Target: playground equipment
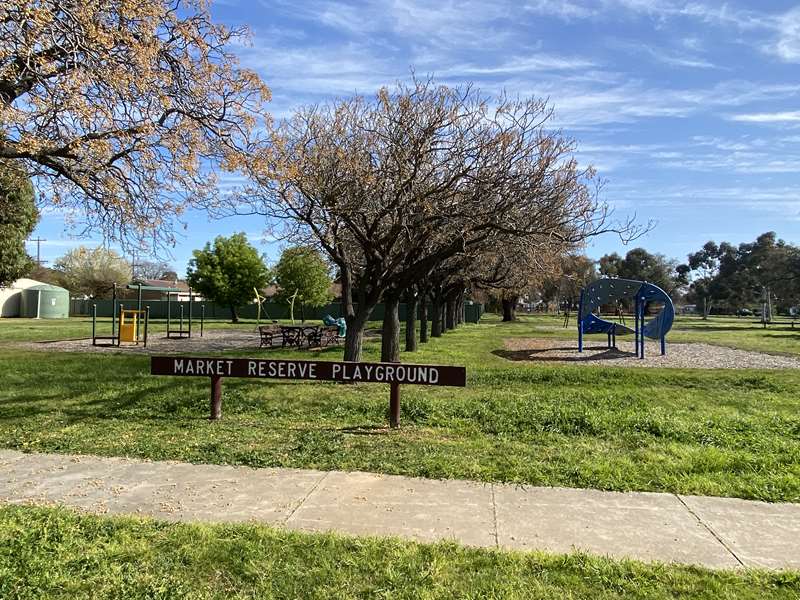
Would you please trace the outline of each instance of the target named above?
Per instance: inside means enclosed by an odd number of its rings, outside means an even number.
[[[671,328],[674,318],[674,306],[668,294],[656,285],[647,282],[615,278],[604,278],[595,281],[581,290],[578,313],[578,340],[579,352],[583,351],[583,334],[604,333],[608,334],[608,348],[616,347],[616,335],[634,333],[636,353],[639,358],[644,358],[645,350],[645,337],[660,340],[661,355],[666,354],[666,335]],[[603,305],[614,304],[617,308],[617,315],[621,314],[620,303],[627,299],[632,299],[634,306],[634,329],[623,324],[606,320],[594,314]],[[663,303],[661,310],[648,321],[644,320],[648,303]]]
[[[112,330],[110,336],[97,336],[97,305],[92,303],[92,344],[95,346],[119,346],[119,334],[117,328],[117,284],[114,282],[112,290],[112,310],[111,314],[112,320]],[[124,308],[121,304],[120,311]]]
[[[256,329],[259,329],[262,310],[264,313],[265,317],[269,318],[265,307],[264,306],[267,300],[266,296],[261,295],[256,287],[254,287],[255,299],[257,306],[257,318]]]
[[[140,343],[139,332],[140,321],[144,320],[144,333],[142,341],[144,346],[147,347],[147,338],[149,322],[149,306],[144,310],[124,309],[120,309],[118,341],[116,345],[120,346],[122,342],[134,343],[136,344]]]
[[[142,291],[159,292],[165,294],[167,298],[166,333],[167,338],[178,339],[191,338],[192,334],[192,309],[194,301],[193,292],[189,287],[189,303],[187,329],[184,329],[184,309],[183,304],[179,302],[179,327],[175,329],[172,319],[172,295],[178,296],[181,292],[171,287],[149,286],[138,283],[127,285],[127,289],[137,290],[137,308],[140,312],[142,308]],[[203,337],[204,329],[205,305],[201,305],[200,326],[200,337]]]
[[[143,307],[142,291],[153,291],[167,294],[167,314],[166,333],[168,338],[190,338],[192,331],[192,314],[193,292],[189,289],[189,306],[187,328],[184,328],[184,307],[180,303],[178,329],[174,327],[171,317],[172,308],[171,306],[172,294],[176,295],[180,292],[170,287],[149,286],[140,284],[128,284],[125,288],[137,291],[137,309],[125,309],[124,305],[118,302],[118,286],[114,284],[112,289],[111,336],[97,336],[97,304],[92,304],[92,343],[96,346],[120,346],[122,342],[129,342],[138,344],[141,340],[146,347],[150,314],[150,306]],[[201,305],[200,326],[200,337],[203,337],[204,329],[205,305]],[[142,324],[144,328],[143,336],[140,336]]]
[[[92,304],[92,343],[96,346],[121,346],[123,342],[138,344],[142,342],[145,347],[147,346],[150,307],[148,306],[143,310],[126,309],[120,303],[119,318],[119,324],[117,328],[116,312],[112,314],[112,331],[110,336],[97,336],[97,304]],[[143,338],[139,337],[140,325],[143,321]]]
[[[180,292],[170,288],[166,290],[167,302],[166,338],[175,339],[192,338],[192,317],[193,295],[191,288],[189,288],[188,328],[184,330],[184,307],[182,303],[178,302],[179,312],[179,327],[176,329],[172,320],[172,296],[176,295],[176,301]],[[202,338],[204,315],[204,306],[201,312],[201,336]]]

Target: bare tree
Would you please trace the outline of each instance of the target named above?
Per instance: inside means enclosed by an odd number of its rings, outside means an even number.
[[[413,285],[423,281],[444,261],[479,248],[491,248],[506,240],[525,239],[540,244],[574,243],[605,229],[606,208],[596,199],[593,170],[580,168],[572,156],[573,141],[544,128],[552,112],[543,100],[487,99],[471,87],[453,88],[435,85],[432,81],[414,79],[410,85],[400,84],[393,90],[381,89],[371,101],[359,96],[330,104],[302,109],[276,129],[273,145],[254,156],[249,171],[255,184],[236,200],[236,210],[279,219],[288,238],[318,245],[336,264],[341,275],[344,310],[348,326],[344,360],[360,360],[364,328],[376,304],[383,299],[386,309],[383,327],[382,361],[398,361],[400,350],[398,308],[401,296]],[[433,314],[434,336],[438,318]]]
[[[171,279],[165,275],[174,273],[172,267],[167,263],[163,261],[145,260],[136,260],[133,264],[133,277],[140,279],[151,279],[155,280],[162,279]]]

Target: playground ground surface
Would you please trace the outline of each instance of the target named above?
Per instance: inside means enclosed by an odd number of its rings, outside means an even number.
[[[526,338],[516,337],[505,340],[503,349],[496,351],[497,355],[512,361],[521,361],[537,363],[573,363],[587,366],[604,364],[622,367],[642,367],[724,369],[775,369],[800,367],[800,357],[780,355],[695,342],[669,343],[665,356],[661,354],[657,341],[647,340],[645,358],[637,357],[633,341],[628,337],[618,337],[614,348],[608,348],[607,343],[599,340],[585,344],[583,352],[578,352],[576,345],[570,341],[550,338]]]

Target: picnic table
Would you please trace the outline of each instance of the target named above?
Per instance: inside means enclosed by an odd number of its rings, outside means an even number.
[[[282,343],[283,347],[290,346],[300,347],[310,342],[312,338],[316,337],[319,326],[311,325],[281,325],[280,329],[282,336]]]
[[[311,347],[320,347],[339,343],[342,339],[339,335],[339,329],[335,326],[313,325],[278,325],[259,326],[260,339],[262,347],[275,347],[279,341],[282,347],[301,347],[307,345]]]

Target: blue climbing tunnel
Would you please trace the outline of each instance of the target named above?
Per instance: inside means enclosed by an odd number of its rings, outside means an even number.
[[[668,294],[656,285],[647,282],[616,278],[604,278],[595,281],[581,291],[578,320],[579,352],[583,351],[583,334],[604,333],[608,335],[609,347],[615,345],[616,335],[634,333],[637,357],[644,358],[644,337],[660,340],[661,354],[666,353],[666,335],[672,327],[675,313],[673,304]],[[632,300],[634,307],[634,328],[600,318],[595,313],[601,306],[615,303],[624,300]],[[644,313],[650,303],[658,303],[662,305],[658,313],[647,320]]]

